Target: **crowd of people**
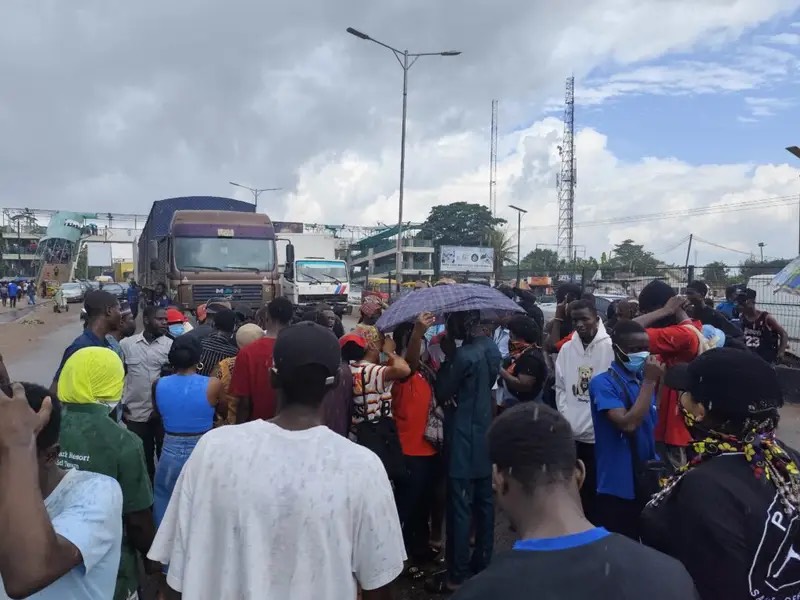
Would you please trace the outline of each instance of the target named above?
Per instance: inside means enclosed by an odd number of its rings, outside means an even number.
[[[253,315],[219,298],[198,308],[195,325],[160,292],[147,299],[140,334],[130,305],[99,289],[86,294],[84,330],[66,350],[51,385],[0,383],[0,591],[12,598],[126,600],[140,597],[142,571],[162,598],[254,598],[386,599],[399,576],[421,583],[428,592],[466,600],[494,598],[629,598],[727,600],[800,598],[800,544],[796,550],[800,481],[796,452],[776,439],[782,393],[773,363],[786,348],[786,335],[774,319],[756,308],[753,290],[735,290],[736,313],[708,307],[704,282],[691,282],[685,297],[657,279],[602,320],[592,295],[570,283],[557,289],[557,313],[548,323],[528,291],[512,286],[499,289],[522,308],[515,314],[463,311],[440,315],[424,312],[388,333],[375,327],[386,306],[374,298],[364,300],[358,325],[350,332],[325,304],[298,316],[289,300],[278,297]],[[519,539],[509,552],[494,552],[497,511],[502,511]]]
[[[4,281],[0,282],[0,306],[13,308],[17,307],[24,297],[28,297],[28,305],[36,305],[36,284],[32,281],[19,279],[19,280]]]

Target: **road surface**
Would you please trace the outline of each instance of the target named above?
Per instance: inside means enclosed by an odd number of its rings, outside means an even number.
[[[63,350],[82,331],[77,311],[75,311],[75,318],[54,328],[42,342],[31,344],[22,352],[9,357],[6,364],[10,375],[14,380],[34,382],[49,386],[60,361]],[[793,404],[783,407],[780,436],[788,444],[796,448],[800,447],[800,405]],[[420,582],[412,582],[402,578],[398,582],[395,597],[399,600],[426,600],[439,597],[425,593]],[[495,530],[496,534],[495,551],[508,550],[514,540],[507,521],[502,514],[498,514]],[[346,332],[355,326],[355,318],[345,316],[344,323]],[[151,600],[152,596],[147,592],[142,600]],[[3,336],[3,325],[0,323],[0,336]]]

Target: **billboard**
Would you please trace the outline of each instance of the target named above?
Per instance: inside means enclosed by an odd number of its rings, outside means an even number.
[[[87,265],[91,267],[110,267],[112,264],[112,249],[110,244],[91,243],[87,245]]]
[[[494,248],[476,247],[442,246],[440,250],[440,272],[479,273],[492,273],[494,268]]]

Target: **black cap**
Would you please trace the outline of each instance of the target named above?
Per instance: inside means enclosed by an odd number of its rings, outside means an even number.
[[[724,416],[741,417],[774,410],[783,405],[783,395],[775,369],[752,351],[729,348],[721,348],[707,351],[688,364],[677,365],[667,370],[664,381],[667,386],[677,390],[690,392],[694,400],[704,405],[710,412]]]
[[[335,335],[327,328],[312,322],[301,322],[281,330],[274,345],[273,358],[274,367],[278,374],[282,372],[292,372],[302,367],[313,365],[318,365],[325,368],[330,378],[338,373],[341,361],[341,353],[339,343]]]

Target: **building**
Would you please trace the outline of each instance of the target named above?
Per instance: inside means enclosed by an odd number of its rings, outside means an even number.
[[[0,277],[37,277],[40,262],[37,253],[40,240],[45,233],[45,227],[38,225],[36,218],[31,214],[24,212],[13,214],[4,210],[3,215],[3,222],[0,226]]]
[[[349,258],[353,281],[366,281],[367,277],[384,278],[396,278],[396,251],[398,227],[394,226],[362,239],[351,245]],[[404,225],[401,242],[402,246],[402,276],[403,280],[416,279],[431,279],[434,274],[434,244],[430,237],[422,232],[419,225]]]

